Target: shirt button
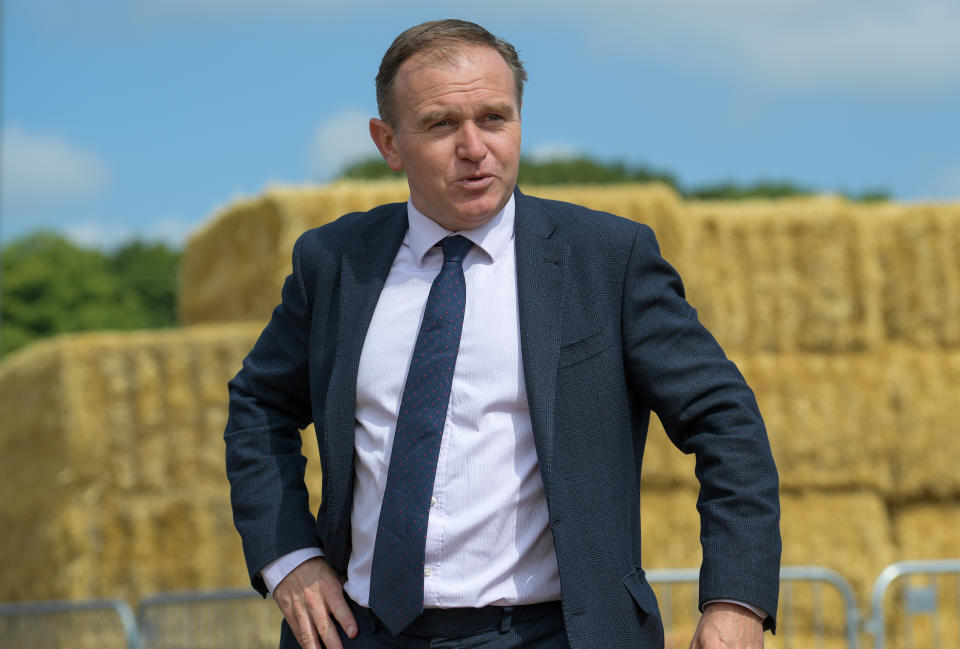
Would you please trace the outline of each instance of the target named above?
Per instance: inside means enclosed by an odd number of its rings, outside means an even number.
[[[424,569],[424,576],[429,577],[431,574],[431,569],[429,566],[425,566]]]
[[[437,504],[436,498],[434,497],[431,498],[430,506],[433,507]]]

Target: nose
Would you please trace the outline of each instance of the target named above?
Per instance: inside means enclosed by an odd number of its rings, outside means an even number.
[[[459,135],[459,139],[457,149],[457,155],[462,159],[478,162],[483,159],[487,151],[486,145],[483,139],[483,135],[477,126],[473,121],[467,120],[462,123]]]

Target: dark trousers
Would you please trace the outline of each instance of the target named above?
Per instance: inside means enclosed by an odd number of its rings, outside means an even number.
[[[570,649],[565,631],[562,613],[558,612],[533,619],[519,622],[503,621],[495,628],[482,629],[464,635],[423,637],[402,633],[394,638],[371,614],[369,610],[350,601],[350,605],[358,624],[359,631],[356,638],[350,639],[340,630],[340,636],[344,649]],[[288,625],[284,621],[281,636],[280,649],[297,649],[299,646]]]

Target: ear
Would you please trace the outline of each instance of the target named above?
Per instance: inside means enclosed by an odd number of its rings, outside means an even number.
[[[369,122],[369,129],[371,137],[388,165],[394,171],[400,171],[403,167],[401,158],[396,145],[396,138],[393,129],[385,122],[376,118],[371,118]]]

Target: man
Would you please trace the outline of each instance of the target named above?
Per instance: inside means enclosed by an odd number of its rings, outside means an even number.
[[[579,648],[663,647],[663,630],[655,599],[640,566],[639,475],[650,409],[657,411],[675,445],[697,455],[703,552],[700,597],[703,613],[691,647],[762,647],[763,628],[774,628],[780,551],[776,470],[752,392],[686,303],[678,275],[661,257],[648,227],[577,206],[527,197],[516,189],[521,137],[520,107],[526,75],[513,47],[470,22],[447,20],[421,24],[399,35],[384,57],[377,80],[380,119],[371,119],[370,133],[390,168],[406,171],[411,200],[344,217],[300,237],[277,310],[231,385],[231,408],[225,436],[233,506],[253,584],[264,595],[270,591],[285,615],[281,647],[480,647]],[[317,430],[323,474],[323,502],[315,520],[308,509],[298,429],[313,421]]]

